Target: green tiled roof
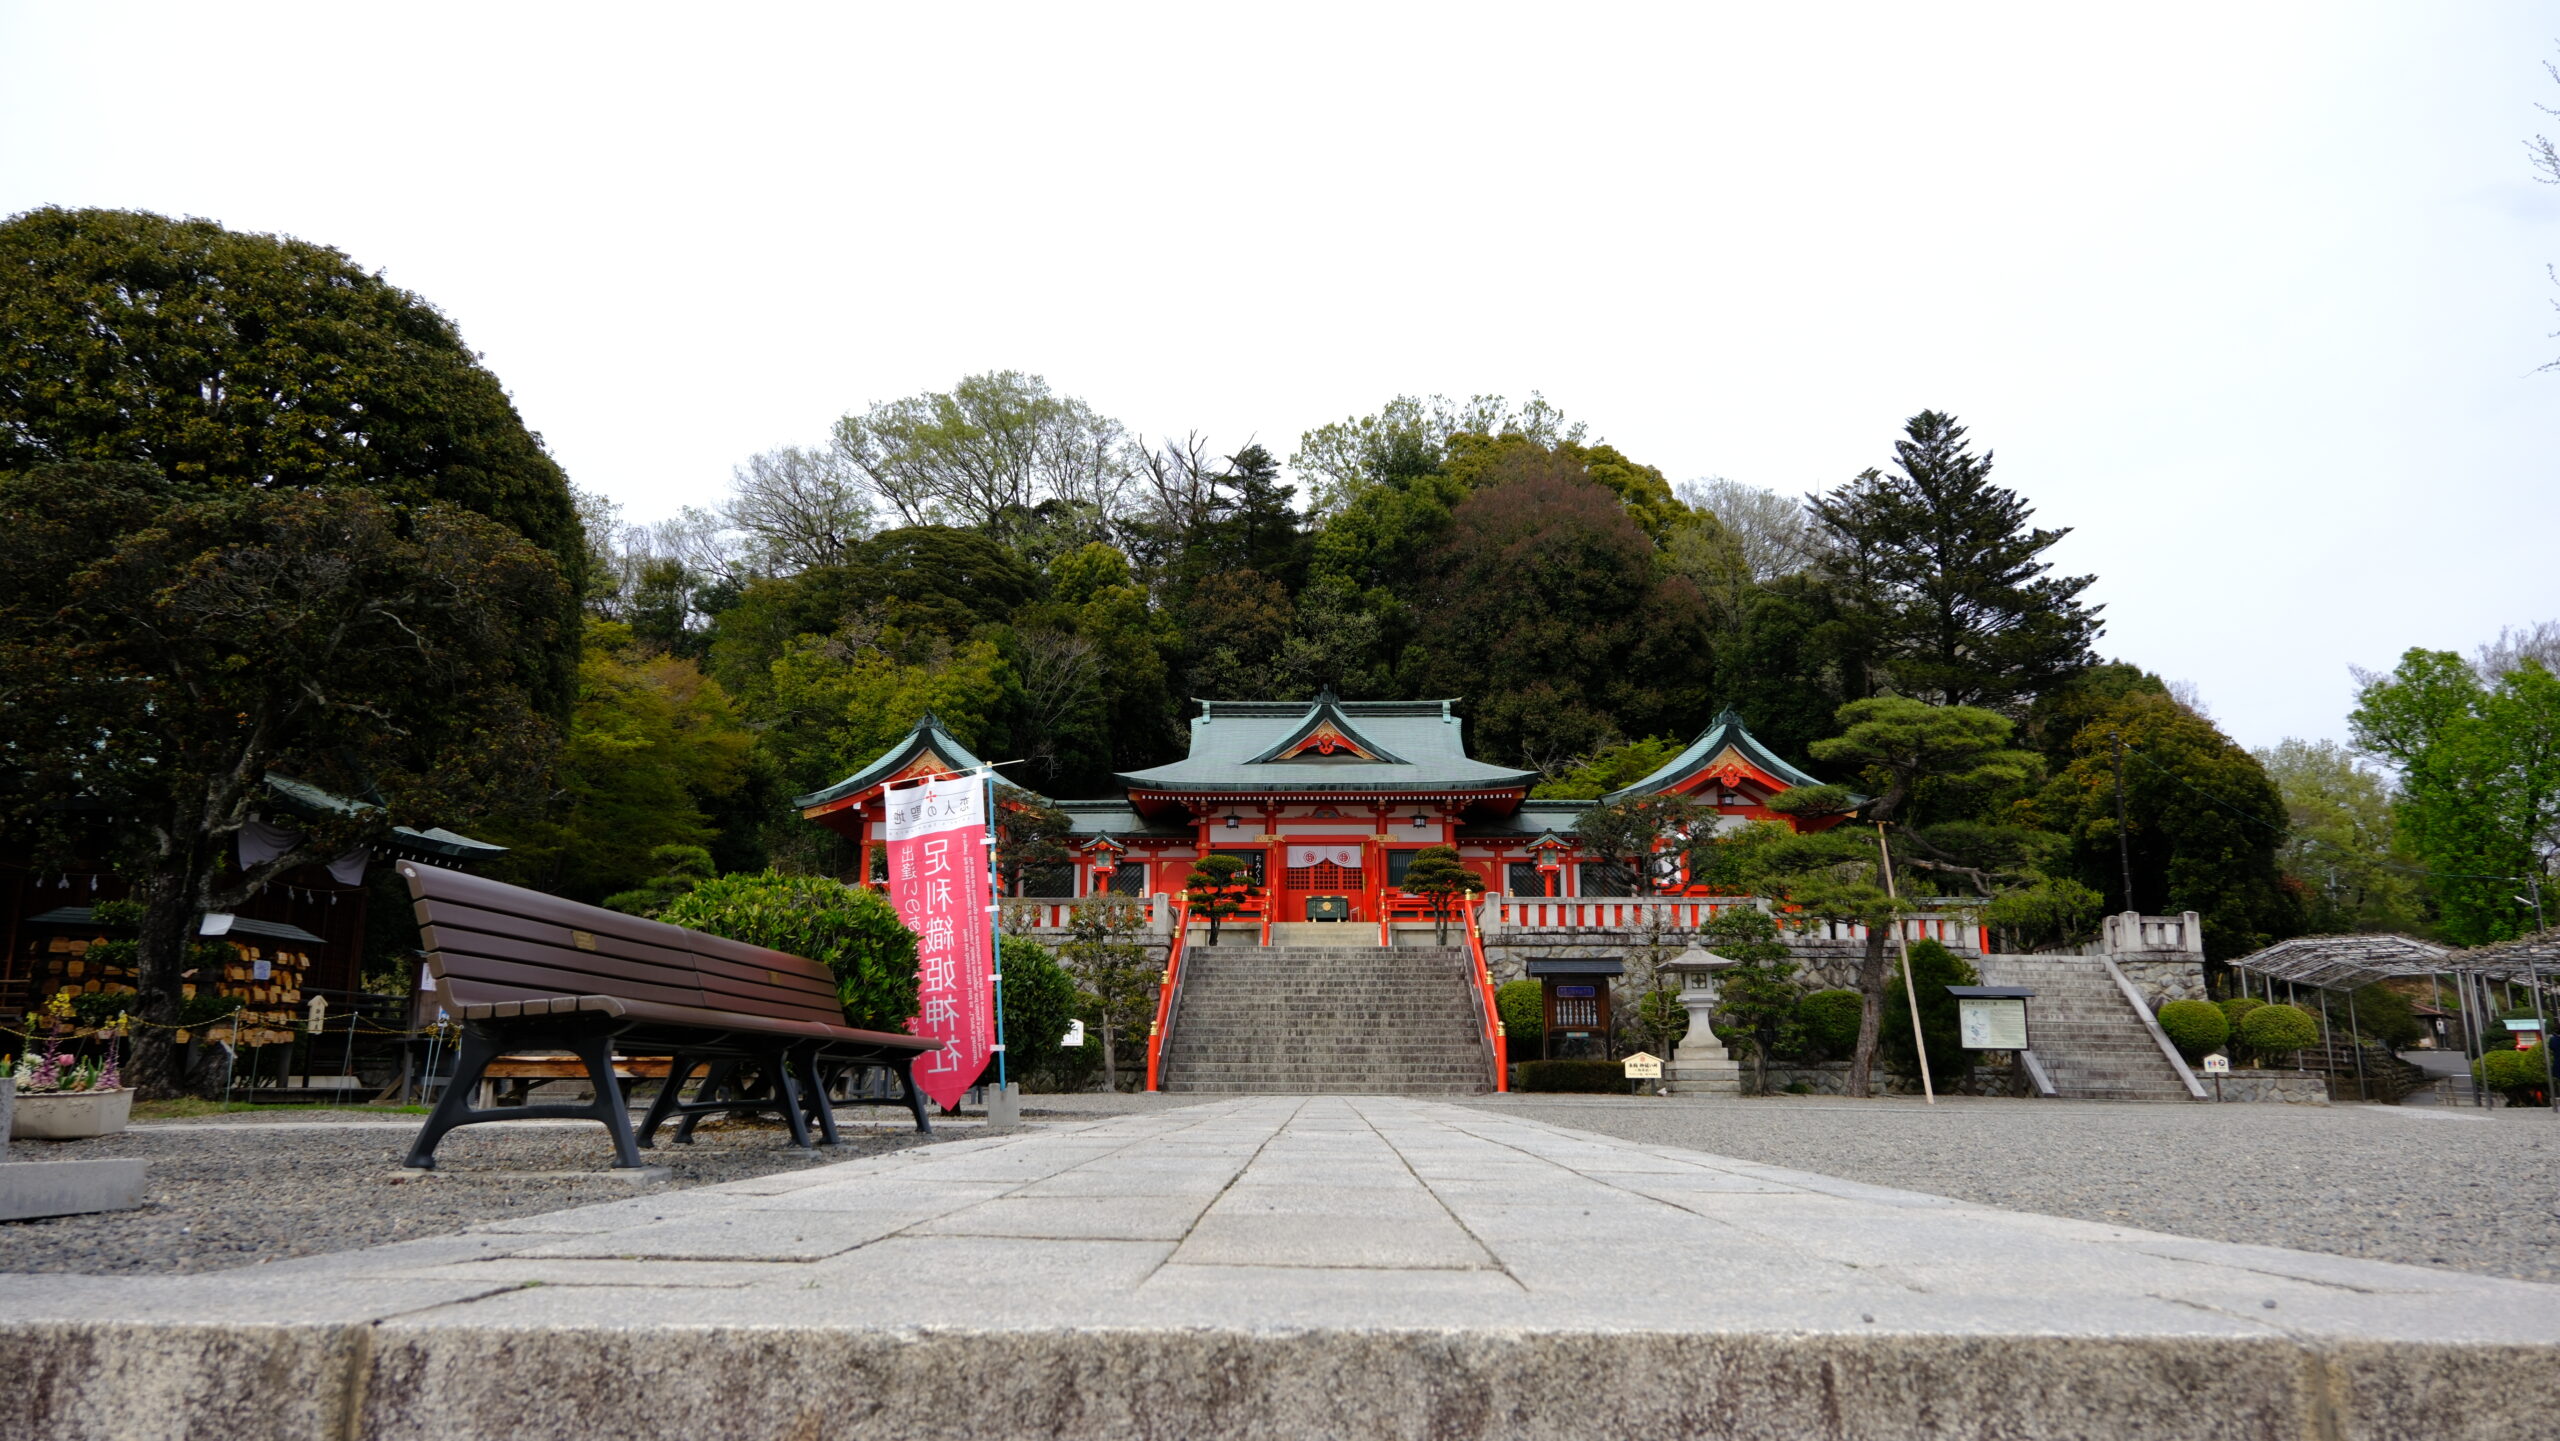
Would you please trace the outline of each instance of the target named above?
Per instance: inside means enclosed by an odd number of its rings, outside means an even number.
[[[1494,766],[1468,757],[1463,747],[1462,724],[1449,701],[1345,702],[1327,695],[1307,702],[1202,701],[1202,714],[1193,722],[1189,755],[1182,761],[1116,777],[1132,789],[1228,792],[1289,791],[1383,792],[1512,789],[1535,783],[1538,773]],[[1388,760],[1280,757],[1322,720],[1330,720],[1353,740]]]
[[[984,763],[952,737],[933,712],[928,710],[922,714],[906,738],[856,773],[822,790],[796,798],[793,807],[803,810],[859,793],[896,775],[919,756],[930,750],[947,768],[957,771],[979,768]]]
[[[1603,798],[1607,802],[1669,790],[1697,773],[1731,746],[1746,762],[1792,787],[1818,785],[1822,782],[1769,751],[1751,735],[1736,712],[1727,708],[1681,753],[1652,774]]]
[[[477,860],[504,854],[509,848],[437,827],[419,829],[397,825],[388,839],[389,846],[422,856],[452,860]],[[309,815],[322,813],[348,815],[377,808],[372,803],[349,799],[314,785],[272,773],[265,779],[268,790],[289,808]]]

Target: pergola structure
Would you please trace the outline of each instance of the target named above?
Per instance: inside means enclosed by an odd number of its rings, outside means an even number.
[[[2366,934],[2301,937],[2279,942],[2229,963],[2233,970],[2286,984],[2327,989],[2352,989],[2378,980],[2454,974],[2508,982],[2537,983],[2545,970],[2560,970],[2560,929],[2529,937],[2466,950],[2398,934]]]

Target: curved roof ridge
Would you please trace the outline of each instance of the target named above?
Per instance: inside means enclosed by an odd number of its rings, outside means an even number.
[[[1821,781],[1781,758],[1752,736],[1736,710],[1729,706],[1721,710],[1708,725],[1682,752],[1651,774],[1602,798],[1607,802],[1668,790],[1695,775],[1730,747],[1749,764],[1792,787],[1820,785]]]
[[[1303,720],[1280,741],[1247,760],[1245,764],[1267,764],[1279,762],[1293,753],[1319,731],[1329,726],[1368,760],[1384,764],[1407,764],[1406,760],[1361,731],[1351,720],[1328,687],[1321,690],[1309,707]]]
[[[959,771],[980,768],[984,763],[951,735],[933,710],[925,709],[905,738],[866,766],[837,783],[794,800],[794,807],[805,811],[859,793],[892,778],[928,750],[950,770]]]

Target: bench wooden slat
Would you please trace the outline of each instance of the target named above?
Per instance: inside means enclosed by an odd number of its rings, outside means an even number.
[[[660,927],[673,935],[638,936],[564,923],[561,919],[521,917],[506,911],[440,897],[429,897],[419,902],[421,924],[450,928],[458,932],[508,937],[522,942],[614,958],[638,965],[659,965],[689,970],[698,962],[693,948],[685,943],[688,934],[672,927]]]
[[[604,994],[674,1006],[699,1006],[703,998],[697,986],[663,984],[655,977],[640,979],[616,974],[610,967],[572,961],[554,953],[488,938],[473,938],[469,949],[452,946],[448,934],[434,936],[429,966],[440,982],[456,983],[467,1001]],[[524,960],[477,949],[484,946],[490,951],[519,951],[527,954]]]

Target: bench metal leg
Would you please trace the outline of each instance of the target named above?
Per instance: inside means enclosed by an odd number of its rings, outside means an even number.
[[[657,1130],[675,1110],[683,1087],[693,1071],[702,1063],[699,1057],[680,1053],[670,1058],[668,1073],[637,1134],[637,1144],[644,1148],[653,1148]]]
[[[476,1118],[470,1101],[485,1069],[501,1051],[497,1043],[489,1037],[466,1026],[457,1051],[454,1071],[436,1106],[420,1130],[404,1164],[411,1169],[434,1169],[434,1153],[445,1133]]]
[[[678,1106],[684,1112],[674,1139],[679,1144],[693,1144],[693,1134],[703,1118],[717,1109],[706,1104],[720,1099],[723,1092],[730,1088],[739,1068],[739,1062],[730,1058],[712,1062],[697,1093],[695,1107]]]
[[[586,1066],[592,1083],[597,1118],[603,1121],[614,1142],[617,1157],[615,1169],[642,1169],[646,1164],[638,1154],[626,1103],[613,1069],[613,1036],[599,1033],[579,1038],[576,1047],[577,1053]]]
[[[919,1133],[930,1135],[933,1131],[926,1105],[926,1098],[913,1077],[914,1059],[910,1057],[897,1061],[896,1067],[909,1107],[912,1113]]]
[[[808,1108],[817,1121],[821,1145],[832,1147],[839,1146],[841,1142],[829,1094],[830,1083],[819,1067],[814,1050],[803,1052],[799,1059],[804,1092]]]
[[[791,1057],[786,1050],[776,1049],[765,1054],[759,1061],[772,1085],[774,1096],[788,1128],[793,1146],[803,1150],[810,1149],[812,1144],[799,1083]]]

